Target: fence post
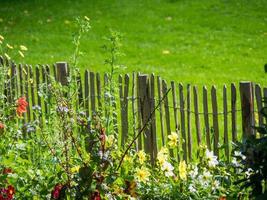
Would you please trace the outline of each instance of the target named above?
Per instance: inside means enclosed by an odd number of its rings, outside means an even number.
[[[250,82],[240,82],[240,94],[241,100],[242,118],[242,123],[243,139],[255,135],[255,131],[252,126],[254,125],[254,111],[253,92],[252,83]]]
[[[63,86],[67,85],[67,78],[68,74],[67,63],[65,62],[58,62],[56,63],[57,69],[57,81],[61,83]]]
[[[144,126],[150,119],[149,119],[151,111],[150,100],[150,81],[148,75],[139,75],[138,80],[139,100],[138,98],[141,114],[141,126]],[[151,160],[152,164],[154,161],[153,148],[152,137],[151,125],[150,123],[144,131],[144,141],[144,146],[145,152],[149,153],[150,155]]]

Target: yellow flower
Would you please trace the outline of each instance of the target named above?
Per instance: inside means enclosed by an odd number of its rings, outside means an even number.
[[[128,155],[127,154],[124,158],[124,161],[130,163],[134,162],[133,161],[132,157]]]
[[[110,136],[106,136],[106,140],[105,144],[106,148],[108,148],[112,146],[115,140],[115,139],[114,135],[108,135]]]
[[[172,132],[168,137],[169,140],[168,145],[172,148],[177,146],[178,140],[178,134],[174,132]]]
[[[13,49],[13,46],[12,46],[7,43],[6,45],[9,49]]]
[[[160,165],[161,166],[162,166],[164,162],[168,160],[168,156],[169,152],[167,148],[166,147],[162,147],[160,151],[158,152],[157,159]]]
[[[24,58],[24,54],[19,50],[18,52],[22,58]]]
[[[180,161],[179,166],[179,175],[182,180],[186,180],[187,178],[187,166],[185,161],[183,160],[184,161]]]
[[[88,21],[91,21],[89,20],[91,19],[86,16],[84,16],[84,19]]]
[[[144,183],[148,181],[149,181],[149,179],[150,173],[148,169],[144,167],[137,169],[135,174],[135,178],[136,176],[137,181],[141,182],[145,182]]]
[[[26,46],[22,45],[20,45],[20,49],[23,51],[27,51],[28,50]]]
[[[6,53],[4,54],[7,59],[10,60],[11,59],[9,55]]]
[[[4,38],[1,34],[0,36],[0,40],[4,40]]]
[[[80,167],[81,166],[77,166],[73,167],[70,169],[71,173],[77,173],[79,171]]]
[[[138,152],[137,155],[139,159],[140,164],[143,164],[146,160],[146,153],[142,150]]]

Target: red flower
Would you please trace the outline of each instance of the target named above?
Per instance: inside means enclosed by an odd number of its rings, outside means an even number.
[[[15,188],[11,185],[9,185],[8,188],[4,188],[0,189],[0,200],[12,200],[15,193]]]
[[[20,97],[17,101],[17,110],[16,108],[17,115],[21,117],[23,113],[25,113],[27,110],[28,102],[27,102],[25,97]]]
[[[13,172],[11,168],[4,168],[3,170],[3,174],[9,174]]]
[[[4,124],[0,122],[0,129],[4,129],[5,127],[5,125]]]
[[[8,195],[9,198],[12,199],[13,199],[13,195],[15,194],[15,188],[11,185],[9,185],[7,189]]]
[[[93,194],[91,198],[91,200],[101,200],[101,198],[100,194],[98,190],[96,190]]]
[[[52,198],[55,199],[59,199],[61,190],[62,190],[63,186],[63,185],[59,183],[57,184],[56,184],[52,192]]]

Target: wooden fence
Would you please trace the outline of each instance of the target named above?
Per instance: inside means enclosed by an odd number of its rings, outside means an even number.
[[[263,119],[260,114],[255,121],[255,115],[262,107],[262,97],[267,95],[267,88],[262,89],[260,85],[249,82],[240,82],[238,86],[231,82],[229,90],[224,84],[220,91],[214,85],[209,89],[205,85],[201,88],[189,84],[185,85],[171,81],[170,83],[158,76],[137,73],[118,75],[118,95],[116,107],[118,115],[114,123],[118,123],[119,144],[124,147],[129,136],[135,136],[145,123],[150,120],[149,126],[139,138],[136,144],[136,149],[143,149],[151,155],[151,161],[154,162],[158,149],[164,145],[168,145],[168,135],[175,131],[179,136],[179,144],[177,148],[171,150],[171,155],[178,159],[191,160],[197,155],[197,147],[201,145],[205,145],[215,153],[221,159],[229,160],[232,147],[232,142],[236,142],[249,134],[255,134],[251,126],[255,124],[263,124]],[[37,66],[9,64],[10,70],[5,92],[9,101],[13,101],[20,96],[25,96],[30,105],[23,121],[28,122],[34,120],[33,108],[39,106],[43,115],[49,113],[48,99],[45,99],[38,94],[43,83],[49,83],[51,76],[63,84],[66,84],[68,72],[67,63],[61,62],[51,66],[47,65]],[[88,116],[99,109],[103,109],[105,99],[103,87],[107,76],[86,70],[84,74],[78,76],[77,81],[79,105],[84,108]],[[170,91],[166,97],[159,105],[158,104],[170,87]],[[157,105],[158,107],[149,120],[148,118]],[[2,58],[0,63],[6,62]],[[223,92],[220,96],[219,91]]]

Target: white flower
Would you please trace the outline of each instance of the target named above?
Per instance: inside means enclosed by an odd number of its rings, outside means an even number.
[[[249,178],[253,173],[254,172],[253,169],[249,168],[248,169],[245,173],[246,177]]]
[[[212,174],[206,169],[205,168],[203,174],[199,175],[198,178],[198,182],[199,182],[201,186],[206,187],[209,185],[212,177]]]
[[[240,164],[234,156],[232,159],[232,163],[235,167],[239,167],[240,165]]]
[[[195,187],[191,184],[189,186],[189,188],[188,188],[191,193],[195,193],[196,191]]]
[[[169,162],[165,161],[162,165],[161,169],[165,172],[165,176],[169,177],[174,176],[173,169],[174,171],[174,168]]]
[[[240,151],[235,151],[234,154],[235,157],[241,157],[244,161],[246,159],[246,155],[245,157]]]
[[[220,185],[220,182],[217,180],[216,180],[212,182],[212,190],[214,191],[218,189]]]
[[[208,179],[212,177],[211,173],[209,171],[205,170],[203,173],[203,177],[204,179]]]
[[[208,162],[209,167],[215,167],[219,163],[217,159],[217,155],[216,157],[213,153],[213,151],[209,151],[208,148],[205,153],[206,158]]]
[[[195,179],[197,177],[198,173],[198,167],[197,166],[193,166],[195,167],[191,170],[190,170],[189,174],[192,179]]]

